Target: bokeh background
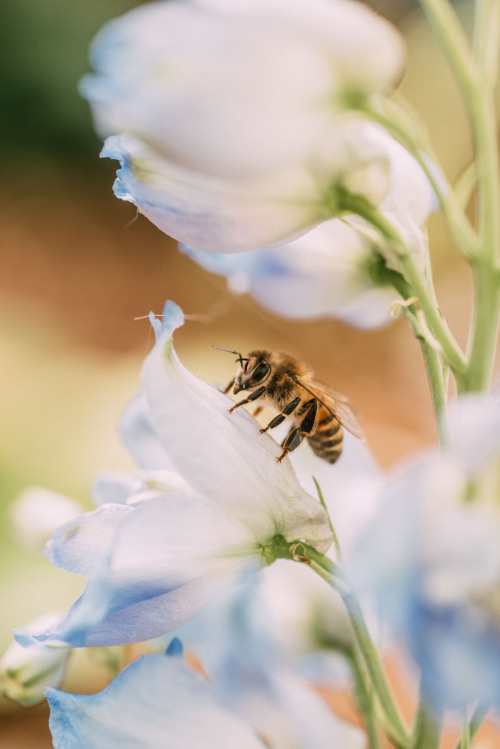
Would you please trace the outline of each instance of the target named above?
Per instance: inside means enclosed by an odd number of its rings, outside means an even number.
[[[290,351],[311,364],[321,379],[347,394],[359,405],[370,447],[385,468],[435,440],[431,403],[419,351],[403,319],[378,332],[363,332],[333,321],[291,322],[271,316],[247,297],[232,297],[223,280],[202,270],[177,252],[176,244],[136,213],[134,207],[114,198],[111,188],[117,163],[99,159],[100,142],[93,132],[88,106],[78,95],[77,82],[88,69],[87,52],[91,38],[105,20],[141,3],[123,0],[2,0],[0,11],[0,207],[0,413],[0,652],[11,642],[11,629],[50,609],[65,609],[79,591],[82,582],[52,568],[39,550],[26,549],[13,532],[10,514],[14,499],[28,486],[43,486],[77,499],[85,509],[91,508],[89,485],[97,471],[133,467],[119,441],[115,427],[122,409],[138,389],[141,362],[154,341],[148,321],[140,318],[151,310],[161,313],[165,299],[172,298],[195,318],[178,333],[175,345],[187,366],[209,382],[225,383],[233,373],[231,359],[210,349],[212,343],[244,351],[258,345]],[[370,4],[400,27],[409,44],[409,66],[401,89],[426,124],[433,145],[449,178],[455,177],[471,157],[465,119],[454,83],[414,0],[374,0]],[[452,250],[439,216],[431,220],[434,266],[440,303],[460,342],[465,340],[470,301],[470,281],[466,267]],[[40,749],[51,746],[45,706],[24,710],[0,697],[0,747]],[[68,687],[91,691],[104,687],[106,671],[97,663],[71,666]],[[92,676],[83,683],[82,671]]]

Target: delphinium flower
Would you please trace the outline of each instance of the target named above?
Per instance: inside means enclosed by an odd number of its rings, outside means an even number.
[[[248,563],[267,564],[287,551],[292,542],[300,539],[322,552],[329,548],[332,538],[326,513],[320,503],[301,487],[288,460],[276,463],[281,449],[271,437],[259,434],[259,424],[245,413],[228,414],[228,398],[189,373],[178,360],[172,345],[172,333],[184,320],[178,306],[167,303],[162,322],[153,318],[158,339],[144,365],[142,403],[147,405],[150,427],[146,428],[136,401],[126,430],[126,439],[139,424],[136,442],[143,451],[143,438],[152,439],[151,429],[179,475],[173,475],[170,466],[140,475],[127,487],[122,475],[115,482],[104,476],[96,489],[101,503],[107,490],[110,501],[58,529],[46,547],[49,559],[56,565],[89,578],[84,592],[60,622],[35,636],[40,641],[59,640],[74,646],[121,644],[155,637],[184,624],[225,584],[236,578]]]
[[[398,294],[394,287],[398,280],[403,281],[404,272],[389,245],[381,236],[369,231],[366,223],[353,216],[326,221],[300,237],[289,242],[238,253],[211,253],[181,244],[180,249],[205,269],[227,277],[230,290],[236,293],[248,293],[265,307],[281,316],[297,319],[333,317],[362,328],[376,328],[391,321],[391,307]],[[410,154],[388,135],[380,130],[379,141],[386,150],[390,165],[390,190],[380,205],[381,212],[401,231],[418,260],[418,264],[424,277],[428,274],[429,264],[426,236],[423,227],[429,215],[435,208],[432,191],[424,172]]]
[[[285,626],[293,624],[293,617],[283,617],[284,631],[278,631],[271,618],[279,607],[279,601],[271,602],[268,595],[261,595],[272,568],[259,571],[247,571],[238,585],[228,590],[212,605],[205,608],[197,621],[198,634],[197,653],[203,668],[209,675],[221,702],[257,727],[260,734],[266,736],[271,747],[304,746],[327,747],[332,744],[349,747],[365,743],[362,734],[336,718],[297,673],[293,663],[284,657],[284,650],[280,645],[280,639],[289,637]],[[291,586],[283,594],[274,586],[275,595],[286,609]],[[314,597],[306,594],[300,586],[296,589],[302,596],[302,603],[306,608]],[[322,580],[325,594],[332,593]],[[334,607],[328,609],[329,614],[338,615]],[[345,677],[342,673],[342,685],[346,685]],[[299,566],[305,572],[312,572]]]
[[[345,212],[345,194],[357,195],[378,206],[390,188],[390,157],[380,138],[381,129],[356,112],[370,97],[391,92],[399,80],[404,62],[404,46],[396,29],[365,6],[349,0],[313,0],[305,5],[277,0],[266,2],[237,2],[176,0],[146,4],[109,23],[98,35],[91,50],[95,74],[85,77],[81,89],[91,103],[97,130],[107,138],[102,155],[121,161],[115,188],[117,196],[132,203],[166,233],[198,249],[230,253],[288,240],[323,221]]]
[[[271,746],[275,749],[306,749],[313,745],[319,749],[337,745],[347,749],[361,749],[365,740],[361,732],[336,718],[316,694],[302,685],[281,681],[272,694],[268,691],[267,713],[271,714],[273,705],[285,713],[293,724],[302,723],[302,733],[291,736],[286,724],[267,724],[271,734],[265,733],[259,723],[244,715],[226,704],[219,685],[192,670],[181,659],[181,650],[174,640],[166,654],[146,655],[133,662],[103,691],[94,695],[73,695],[53,689],[46,690],[51,710],[50,726],[55,749],[78,749],[83,745],[98,749],[117,749],[124,746],[145,749],[158,749],[174,746],[178,749],[194,749],[198,747],[260,749]]]
[[[465,707],[477,702],[500,705],[500,613],[498,607],[500,576],[500,512],[499,508],[500,424],[500,402],[497,394],[461,396],[451,411],[448,428],[451,443],[440,451],[430,450],[399,471],[384,489],[382,506],[375,520],[361,538],[354,559],[357,580],[363,590],[372,589],[381,616],[390,623],[422,671],[423,692],[429,709],[439,712],[445,707]]]

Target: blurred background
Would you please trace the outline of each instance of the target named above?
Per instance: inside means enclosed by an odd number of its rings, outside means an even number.
[[[223,279],[205,272],[177,251],[176,245],[127,204],[114,198],[112,191],[116,162],[98,159],[101,144],[93,132],[88,106],[78,95],[77,82],[88,69],[87,53],[90,40],[105,20],[140,4],[131,0],[2,0],[0,15],[0,144],[1,148],[0,313],[1,430],[0,435],[0,652],[11,642],[11,630],[48,610],[65,609],[81,589],[80,581],[52,568],[38,548],[27,549],[14,533],[11,515],[13,500],[28,486],[43,486],[73,498],[90,510],[89,485],[98,470],[132,468],[132,462],[119,442],[115,427],[122,409],[138,390],[141,363],[154,341],[146,316],[151,309],[159,315],[167,297],[177,301],[187,313],[201,316],[180,330],[175,343],[185,365],[209,382],[224,383],[232,376],[232,361],[209,347],[213,344],[245,350],[256,345],[287,350],[313,365],[320,379],[349,395],[359,406],[370,447],[385,468],[435,440],[432,410],[419,350],[403,319],[378,332],[363,332],[332,321],[290,322],[271,316],[245,296],[232,297]],[[470,159],[470,147],[464,115],[452,80],[414,0],[375,0],[369,4],[400,27],[409,44],[409,65],[401,90],[427,125],[432,143],[450,180]],[[466,268],[452,249],[438,216],[431,220],[433,258],[439,302],[459,341],[464,343],[469,310],[470,282]],[[0,698],[0,746],[4,749],[51,747],[45,706],[24,710]],[[106,671],[96,663],[88,692],[104,687]],[[77,669],[69,676],[82,692]]]

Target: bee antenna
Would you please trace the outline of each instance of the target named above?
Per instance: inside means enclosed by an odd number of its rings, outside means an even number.
[[[225,348],[213,345],[212,346],[213,349],[219,350],[234,354],[238,357],[238,360],[241,365],[243,365],[243,361],[249,361],[249,359],[247,358],[243,358],[241,354],[239,352]]]

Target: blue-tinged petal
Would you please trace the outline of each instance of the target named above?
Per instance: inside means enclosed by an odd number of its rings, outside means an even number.
[[[114,186],[116,196],[137,206],[138,210],[163,231],[179,241],[209,251],[237,252],[277,242],[304,232],[327,216],[313,176],[301,168],[290,167],[273,175],[267,175],[265,180],[246,180],[238,183],[213,178],[190,171],[168,161],[143,143],[129,134],[123,133],[106,139],[101,156],[119,160],[121,165]]]
[[[50,613],[39,617],[26,625],[27,645],[23,646],[16,641],[11,644],[0,659],[0,692],[9,699],[14,701],[25,707],[31,706],[41,703],[45,698],[45,687],[49,686],[58,687],[62,682],[65,674],[67,662],[71,651],[65,647],[54,647],[28,642],[28,633],[36,631],[55,622],[58,618],[58,614]]]
[[[422,684],[432,705],[462,709],[476,700],[500,704],[500,616],[497,602],[500,573],[500,516],[491,506],[491,495],[484,504],[480,500],[464,503],[469,484],[465,468],[453,459],[453,454],[430,451],[403,469],[389,481],[383,493],[383,503],[376,517],[359,539],[350,567],[352,576],[361,591],[372,590],[381,616],[404,641],[410,654],[422,671]]]
[[[101,532],[96,522],[105,510],[123,511],[126,519],[118,528],[105,557],[94,567],[86,589],[61,620],[50,628],[35,634],[38,641],[55,640],[69,643],[74,646],[119,644],[153,638],[179,627],[195,615],[227,582],[239,576],[244,566],[251,562],[263,563],[259,541],[251,530],[222,511],[197,498],[172,493],[135,506],[105,505],[90,515],[90,520],[84,523],[85,533],[72,544],[72,538],[61,533],[54,541],[53,556],[77,567],[92,551],[92,530],[98,537]]]
[[[151,424],[148,405],[144,394],[140,393],[126,406],[119,423],[119,432],[124,444],[141,467],[154,470],[159,468],[172,469],[172,464],[156,434]]]
[[[130,496],[136,491],[137,485],[137,478],[127,472],[110,471],[100,473],[93,481],[91,487],[91,493],[94,504],[98,506],[103,504],[110,503],[126,504]]]
[[[261,596],[261,586],[268,573],[272,573],[274,566],[259,575],[246,575],[240,586],[231,589],[223,599],[202,614],[199,626],[203,634],[199,649],[203,665],[211,676],[220,701],[239,714],[260,732],[274,749],[329,749],[332,745],[350,749],[360,749],[365,745],[362,732],[338,719],[318,696],[291,671],[283,661],[279,638],[289,636],[287,631],[278,634],[269,620],[273,607],[268,608],[266,598]],[[291,568],[291,573],[300,572],[292,562],[284,562]],[[280,590],[276,590],[275,608],[279,607]],[[301,602],[306,608],[310,600],[304,596]],[[282,602],[285,607],[289,601],[286,592]],[[325,595],[332,593],[324,585]],[[293,626],[293,617],[286,623]]]
[[[60,527],[46,544],[45,551],[46,555],[53,565],[77,574],[87,576],[93,573],[109,552],[110,547],[118,529],[133,512],[132,508],[118,503],[104,505],[93,512],[86,513]]]
[[[248,292],[265,307],[279,315],[295,319],[308,319],[320,317],[333,317],[363,328],[375,328],[390,322],[389,308],[397,295],[393,288],[383,284],[374,273],[379,260],[372,242],[341,220],[335,219],[320,225],[301,237],[284,245],[263,248],[233,255],[208,253],[181,245],[181,250],[207,270],[227,277],[231,289],[237,292]]]
[[[160,749],[198,749],[202,746],[209,749],[263,749],[264,745],[249,726],[218,703],[209,684],[175,658],[164,655],[142,656],[125,669],[106,689],[95,695],[73,695],[53,689],[46,690],[51,711],[50,726],[55,749],[80,749],[84,746],[90,749]]]
[[[195,377],[182,366],[174,350],[170,329],[164,318],[164,329],[143,367],[143,389],[148,400],[153,428],[180,474],[187,477],[192,487],[230,516],[245,524],[263,542],[279,534],[290,540],[303,539],[323,552],[331,545],[331,535],[326,514],[318,501],[302,489],[288,459],[276,463],[281,450],[271,436],[259,434],[259,424],[241,409],[229,415],[230,400],[221,393]]]
[[[257,724],[262,733],[270,738],[273,749],[310,749],[330,749],[333,745],[344,749],[364,749],[366,745],[366,737],[363,731],[337,717],[319,695],[287,671],[286,672],[272,678],[272,700],[262,704],[261,721]]]

